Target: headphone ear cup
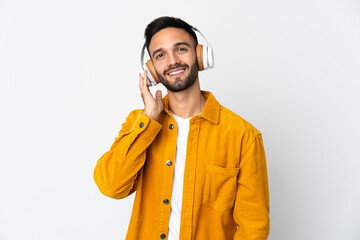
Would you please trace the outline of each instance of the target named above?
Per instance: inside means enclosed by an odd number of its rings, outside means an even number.
[[[157,72],[156,73],[155,68],[151,59],[147,61],[144,66],[145,66],[148,71],[147,75],[148,81],[149,84],[150,82],[150,85],[157,85],[155,84],[160,83],[160,81],[158,77]]]
[[[203,48],[203,62],[204,70],[207,70],[209,68],[208,57],[208,46],[204,45]]]
[[[214,67],[214,58],[213,51],[211,45],[208,45],[207,48],[207,54],[208,64],[208,68],[210,68],[210,69]]]
[[[200,71],[205,70],[204,65],[203,52],[203,48],[204,46],[200,44],[199,43],[196,47],[196,53],[197,59],[198,71]]]

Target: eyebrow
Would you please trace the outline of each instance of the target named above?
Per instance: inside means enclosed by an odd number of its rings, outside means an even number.
[[[189,43],[185,42],[180,42],[176,43],[173,45],[174,47],[182,45],[187,45],[185,46],[191,47]],[[152,53],[152,58],[154,58],[154,55],[159,52],[163,51],[163,48],[160,48],[156,50]]]

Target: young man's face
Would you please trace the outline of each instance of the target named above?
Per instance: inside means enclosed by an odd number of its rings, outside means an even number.
[[[196,60],[195,41],[185,30],[171,27],[163,29],[156,33],[152,38],[149,47],[149,51],[156,71],[160,80],[167,89],[172,92],[177,92],[185,90],[194,84],[198,76],[198,69]]]

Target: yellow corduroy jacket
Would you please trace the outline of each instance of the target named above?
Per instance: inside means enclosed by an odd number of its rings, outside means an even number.
[[[219,104],[210,92],[202,92],[207,101],[202,113],[191,118],[188,136],[183,188],[180,230],[180,240],[228,240],[232,239],[245,240],[266,240],[269,233],[269,198],[267,172],[265,156],[261,133],[250,124],[242,118]],[[126,239],[137,240],[167,239],[171,200],[172,186],[177,139],[177,128],[176,121],[169,112],[167,95],[163,100],[165,108],[156,121],[142,114],[142,110],[135,110],[130,113],[122,127],[110,150],[103,155],[98,161],[94,172],[94,179],[101,192],[105,195],[117,199],[124,198],[136,191],[134,204]]]

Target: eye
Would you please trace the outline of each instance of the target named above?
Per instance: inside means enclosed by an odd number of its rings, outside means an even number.
[[[154,58],[158,59],[163,57],[165,55],[161,53],[155,56],[157,57]]]
[[[183,51],[186,51],[186,48],[182,47],[177,50],[181,52]]]

